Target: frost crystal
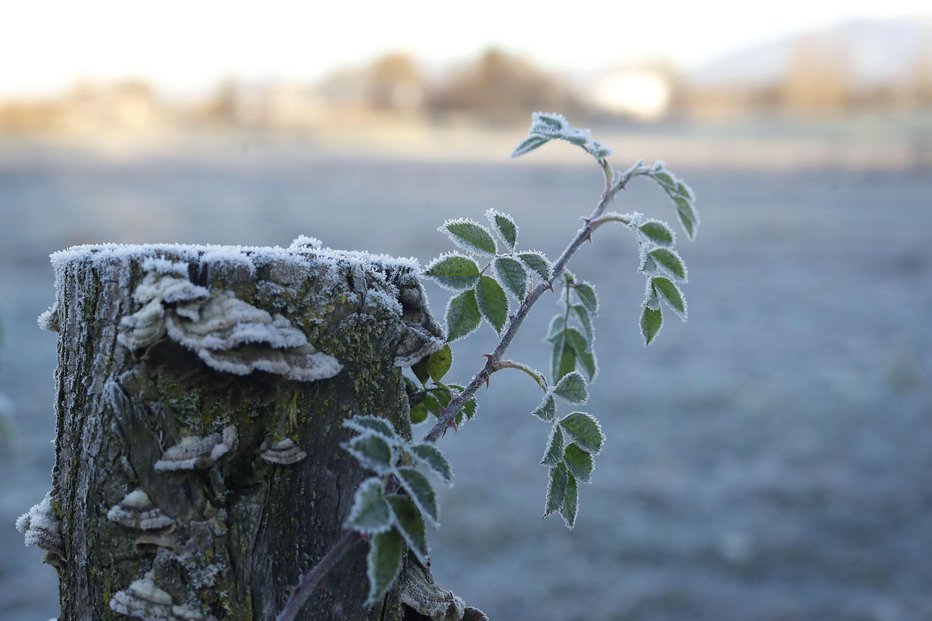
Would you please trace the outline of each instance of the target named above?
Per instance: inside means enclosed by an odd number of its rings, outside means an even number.
[[[23,534],[26,547],[35,546],[43,549],[51,554],[60,558],[64,558],[63,545],[59,521],[52,506],[51,492],[48,492],[41,502],[31,507],[29,511],[18,518],[15,524],[18,531]]]

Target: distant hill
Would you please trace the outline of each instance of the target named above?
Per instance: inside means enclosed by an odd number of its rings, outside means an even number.
[[[887,20],[856,20],[843,23],[833,28],[795,35],[764,43],[731,53],[707,64],[690,73],[686,78],[695,86],[712,88],[739,85],[747,87],[761,87],[781,82],[792,70],[794,64],[807,54],[823,61],[827,59],[843,66],[852,85],[856,88],[874,88],[895,82],[915,72],[922,62],[932,62],[932,18],[909,17]]]

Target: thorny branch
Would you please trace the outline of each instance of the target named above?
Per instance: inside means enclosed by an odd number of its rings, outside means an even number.
[[[585,223],[554,264],[550,280],[538,284],[523,300],[517,312],[513,314],[493,353],[486,355],[487,362],[473,377],[469,384],[438,413],[438,421],[424,438],[424,442],[435,443],[454,423],[456,414],[484,383],[488,383],[491,374],[497,370],[504,354],[512,342],[525,318],[544,291],[553,290],[553,285],[564,272],[569,261],[583,243],[591,239],[591,234],[599,224],[597,220],[620,191],[624,190],[632,177],[643,174],[646,168],[639,162],[618,176],[606,160],[600,158],[599,163],[605,178],[605,187],[598,203],[589,217],[584,219]],[[314,592],[323,576],[361,539],[357,533],[348,530],[311,570],[299,577],[298,582],[292,590],[288,602],[275,621],[293,621]]]

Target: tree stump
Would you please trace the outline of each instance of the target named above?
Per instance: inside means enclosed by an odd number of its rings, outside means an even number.
[[[50,494],[17,523],[29,542],[45,548],[60,577],[61,619],[70,621],[112,619],[273,619],[287,599],[289,587],[338,540],[356,488],[365,475],[339,445],[351,436],[341,423],[355,414],[374,414],[389,419],[401,434],[410,437],[409,408],[401,369],[444,345],[442,332],[430,316],[414,262],[321,248],[316,240],[301,238],[290,248],[89,245],[54,254],[57,300],[39,323],[58,332],[56,460]],[[325,579],[301,619],[401,619],[404,613],[397,590],[370,612],[362,606],[367,590],[364,545],[358,545]]]

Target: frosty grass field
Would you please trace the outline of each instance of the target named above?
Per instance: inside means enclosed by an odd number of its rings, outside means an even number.
[[[633,242],[621,229],[602,228],[571,269],[598,285],[602,306],[596,325],[601,369],[588,407],[601,418],[608,440],[591,485],[581,489],[581,514],[573,533],[556,518],[541,520],[547,469],[538,465],[548,430],[528,413],[539,401],[532,383],[503,373],[492,380],[499,407],[482,406],[475,421],[441,442],[456,471],[456,487],[442,496],[442,528],[431,535],[436,578],[497,620],[817,620],[912,621],[932,618],[932,329],[932,177],[927,169],[907,172],[810,168],[804,172],[684,168],[670,152],[667,164],[694,186],[703,220],[696,242],[678,241],[690,268],[688,325],[670,319],[650,350],[643,348],[636,323],[642,291]],[[44,496],[53,462],[55,334],[38,331],[34,318],[54,300],[48,253],[77,243],[148,242],[287,244],[300,234],[317,236],[332,247],[414,256],[424,263],[447,247],[436,227],[449,216],[479,219],[489,206],[512,214],[522,226],[518,243],[556,257],[599,195],[600,175],[596,168],[507,161],[468,163],[314,156],[293,148],[269,147],[215,156],[150,156],[118,159],[38,149],[23,155],[0,152],[0,390],[14,402],[15,438],[0,450],[0,621],[47,619],[58,611],[55,573],[12,527],[15,518]],[[540,340],[556,302],[545,297],[509,354],[545,368],[548,349]],[[673,221],[673,212],[659,189],[640,179],[613,206]],[[465,380],[494,340],[485,328],[460,347],[452,375]],[[442,314],[447,294],[430,285],[434,314]]]

